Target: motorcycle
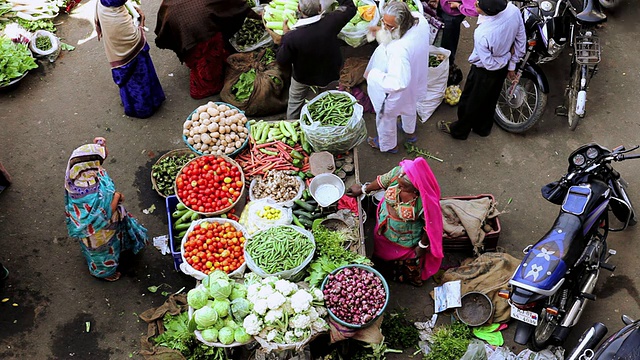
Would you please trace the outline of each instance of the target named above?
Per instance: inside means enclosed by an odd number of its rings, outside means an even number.
[[[555,114],[568,116],[570,130],[576,129],[580,117],[585,116],[586,92],[589,82],[597,70],[597,66],[600,61],[600,43],[594,29],[596,25],[606,21],[606,16],[600,9],[598,0],[518,0],[524,21],[527,38],[527,48],[523,58],[516,68],[519,80],[516,84],[506,79],[495,111],[494,118],[497,124],[507,132],[522,133],[528,130],[541,118],[546,106],[549,89],[548,81],[539,65],[556,59],[567,45],[573,48],[570,72],[570,80],[565,92],[565,104],[557,110]]]
[[[523,345],[529,342],[534,350],[544,349],[549,345],[561,345],[584,311],[587,300],[595,300],[593,293],[601,268],[613,272],[616,267],[608,263],[610,257],[615,254],[615,250],[608,249],[607,238],[610,231],[621,231],[637,223],[636,214],[626,190],[627,184],[619,173],[612,167],[611,163],[631,159],[640,158],[640,154],[629,154],[640,146],[627,149],[620,147],[610,150],[595,143],[590,143],[579,147],[570,154],[568,172],[559,180],[546,185],[542,189],[542,195],[547,200],[562,207],[550,230],[535,245],[530,245],[524,250],[525,256],[509,282],[510,289],[499,292],[502,298],[508,299],[511,309],[511,317],[518,321],[513,341]]]
[[[565,360],[606,360],[615,359],[640,360],[640,320],[635,321],[624,314],[622,320],[625,326],[610,337],[599,346],[597,346],[604,337],[608,330],[604,324],[600,323],[596,323],[586,330],[581,337],[576,346]]]

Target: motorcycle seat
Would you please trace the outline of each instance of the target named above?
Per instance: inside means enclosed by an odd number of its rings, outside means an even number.
[[[556,284],[564,277],[567,269],[567,264],[573,264],[580,254],[582,247],[571,245],[576,241],[581,241],[582,222],[579,216],[569,213],[561,212],[553,226],[542,239],[535,244],[529,251],[512,279],[519,284],[526,285],[528,289],[542,294],[553,289]]]

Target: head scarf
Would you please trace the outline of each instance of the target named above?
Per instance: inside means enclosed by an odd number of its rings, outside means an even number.
[[[426,255],[421,276],[424,281],[436,273],[439,269],[444,256],[442,246],[443,224],[442,214],[440,204],[440,189],[435,177],[425,159],[420,156],[414,160],[403,160],[400,164],[404,173],[409,179],[411,183],[418,191],[422,201],[425,221],[425,229],[429,238],[430,246],[429,252]]]
[[[478,0],[478,6],[486,15],[491,16],[496,15],[505,9],[507,5],[507,0]]]
[[[115,186],[103,167],[102,163],[106,157],[106,150],[103,146],[95,144],[86,144],[74,150],[68,162],[65,177],[65,210],[66,222],[69,236],[76,238],[84,238],[92,235],[109,225],[112,213],[111,204],[115,190]]]
[[[102,163],[106,157],[106,150],[103,146],[95,144],[86,144],[75,149],[69,159],[65,176],[65,188],[70,195],[74,197],[80,197],[97,191],[98,183],[98,177],[103,170]]]

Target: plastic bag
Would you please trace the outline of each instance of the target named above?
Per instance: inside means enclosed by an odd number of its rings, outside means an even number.
[[[248,52],[256,50],[262,47],[270,46],[273,42],[273,39],[265,28],[263,35],[256,43],[249,45],[239,45],[237,42],[238,37],[238,33],[234,34],[232,38],[228,40],[229,42],[237,52]],[[252,10],[259,12],[255,10],[262,9],[259,7],[255,7]],[[246,17],[245,22],[250,19]]]
[[[320,94],[303,106],[301,113],[300,126],[310,144],[313,148],[315,152],[326,151],[334,153],[345,153],[358,145],[367,138],[367,133],[366,125],[363,116],[363,107],[357,103],[357,99],[350,94],[346,92],[334,90],[329,90]],[[346,95],[355,102],[352,116],[345,126],[327,126],[323,125],[318,121],[314,121],[309,114],[308,106],[331,93]],[[305,116],[312,122],[309,124],[302,120]]]
[[[37,30],[32,37],[29,46],[32,51],[36,57],[46,57],[50,62],[54,62],[57,58],[59,54],[60,50],[60,42],[59,38],[52,33],[48,31],[44,30]],[[37,47],[37,38],[44,37],[49,38],[51,43],[51,47],[47,50],[42,50]]]
[[[487,356],[483,342],[475,339],[473,339],[469,344],[466,353],[459,360],[487,360]]]
[[[246,219],[241,219],[239,223],[245,227],[249,235],[261,230],[265,230],[272,226],[283,225],[290,225],[293,219],[291,209],[274,203],[268,199],[259,199],[261,200],[250,201],[245,207],[245,211],[247,211]],[[264,218],[258,215],[260,211],[264,211],[266,205],[267,206],[280,211],[280,218],[272,220]]]
[[[365,25],[363,19],[357,26],[349,23],[344,27],[338,35],[338,38],[344,41],[350,46],[355,48],[363,45],[367,43],[367,34],[369,31],[369,27],[378,25],[381,17],[375,2],[371,0],[353,0],[357,4],[371,5],[376,7],[374,17]],[[360,17],[360,13],[357,11],[356,16]]]
[[[229,219],[221,218],[206,218],[194,221],[193,221],[183,237],[181,245],[181,254],[182,262],[180,265],[180,270],[184,273],[193,277],[198,280],[202,280],[207,276],[206,274],[193,268],[192,266],[188,264],[184,256],[184,249],[189,235],[193,230],[195,226],[204,222],[230,223],[237,229],[241,231],[247,240],[249,236],[245,228],[237,222]],[[247,265],[245,261],[239,268],[228,274],[231,277],[242,277],[246,269]]]
[[[292,269],[275,273],[273,274],[268,274],[261,269],[253,260],[250,255],[246,250],[244,252],[245,262],[248,268],[253,272],[262,277],[274,276],[278,276],[283,279],[289,279],[304,270],[311,261],[315,253],[315,242],[313,234],[305,229],[299,227],[294,225],[286,225],[289,227],[299,232],[309,239],[312,242],[314,250],[310,252],[308,256],[304,259],[300,265]],[[254,241],[251,239],[247,239],[245,246],[251,241]]]
[[[305,183],[299,176],[294,177],[298,180],[300,185],[298,189],[298,192],[295,197],[288,201],[282,202],[277,202],[273,199],[268,197],[262,198],[258,198],[254,196],[253,189],[256,184],[259,180],[259,178],[254,178],[251,182],[249,188],[249,197],[250,201],[254,201],[262,199],[268,200],[273,204],[280,206],[289,207],[293,207],[295,200],[299,200],[302,196],[305,188]]]
[[[444,55],[445,59],[436,67],[429,67],[427,90],[425,97],[418,100],[417,107],[417,111],[422,123],[426,122],[432,115],[441,103],[444,98],[449,74],[449,61],[450,51],[443,48],[438,48],[432,45],[429,51],[429,56],[434,55]]]

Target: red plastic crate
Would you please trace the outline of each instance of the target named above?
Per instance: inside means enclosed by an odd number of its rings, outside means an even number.
[[[443,237],[443,250],[446,252],[473,252],[473,246],[468,236],[450,237],[445,234]],[[494,230],[488,233],[486,233],[484,241],[484,247],[480,252],[489,252],[496,251],[501,229],[500,221],[497,216],[486,221]],[[442,199],[448,199],[471,200],[489,197],[495,202],[495,197],[491,194],[481,194],[473,196],[459,196],[445,197]]]

